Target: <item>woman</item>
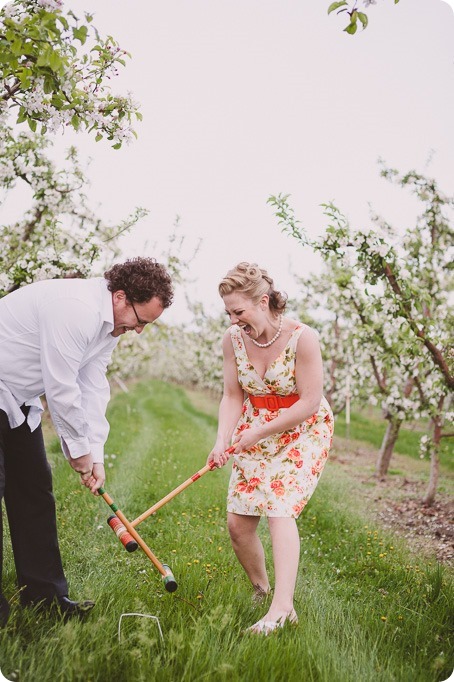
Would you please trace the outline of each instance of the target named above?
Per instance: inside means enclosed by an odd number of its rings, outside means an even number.
[[[317,333],[308,326],[283,315],[287,297],[274,289],[273,281],[266,272],[255,264],[243,262],[228,272],[219,285],[219,291],[232,324],[223,337],[224,371],[224,391],[219,410],[219,423],[217,441],[207,460],[223,467],[233,453],[233,464],[227,500],[228,526],[233,548],[254,588],[256,600],[271,594],[263,547],[257,533],[258,524],[262,515],[268,517],[274,560],[275,587],[269,609],[265,616],[249,628],[250,632],[268,634],[288,622],[298,623],[293,600],[299,560],[300,543],[296,520],[314,491],[327,458],[332,439],[333,417],[329,406],[322,394],[322,362]],[[234,445],[228,453],[232,440]]]

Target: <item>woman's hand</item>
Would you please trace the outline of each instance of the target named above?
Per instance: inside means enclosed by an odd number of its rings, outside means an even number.
[[[241,433],[235,445],[234,453],[237,454],[242,451],[246,451],[251,449],[256,443],[264,438],[264,435],[260,427],[253,427],[251,428],[245,428]]]
[[[211,464],[212,461],[216,467],[219,468],[223,466],[227,463],[231,456],[233,452],[233,447],[229,448],[220,447],[215,445],[215,446],[209,455],[207,460],[207,464]]]

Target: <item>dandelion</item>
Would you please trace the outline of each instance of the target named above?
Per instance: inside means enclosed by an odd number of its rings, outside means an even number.
[[[384,623],[387,619],[387,617],[385,616],[381,616],[381,619]]]

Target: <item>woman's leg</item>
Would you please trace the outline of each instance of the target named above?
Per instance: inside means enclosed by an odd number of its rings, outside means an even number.
[[[293,600],[299,562],[300,550],[300,540],[296,520],[292,518],[281,518],[269,517],[268,519],[272,543],[275,575],[275,586],[273,598],[268,612],[262,620],[271,621],[278,621],[293,612]]]
[[[256,590],[268,592],[270,587],[265,564],[265,557],[263,547],[257,533],[257,527],[260,520],[260,516],[250,516],[240,515],[228,512],[228,527],[233,548],[238,559]]]

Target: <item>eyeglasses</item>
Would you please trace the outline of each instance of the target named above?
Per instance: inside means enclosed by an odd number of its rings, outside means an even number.
[[[146,321],[141,320],[137,314],[136,310],[132,301],[130,301],[130,303],[131,307],[132,307],[137,319],[137,327],[143,327],[150,323]]]

